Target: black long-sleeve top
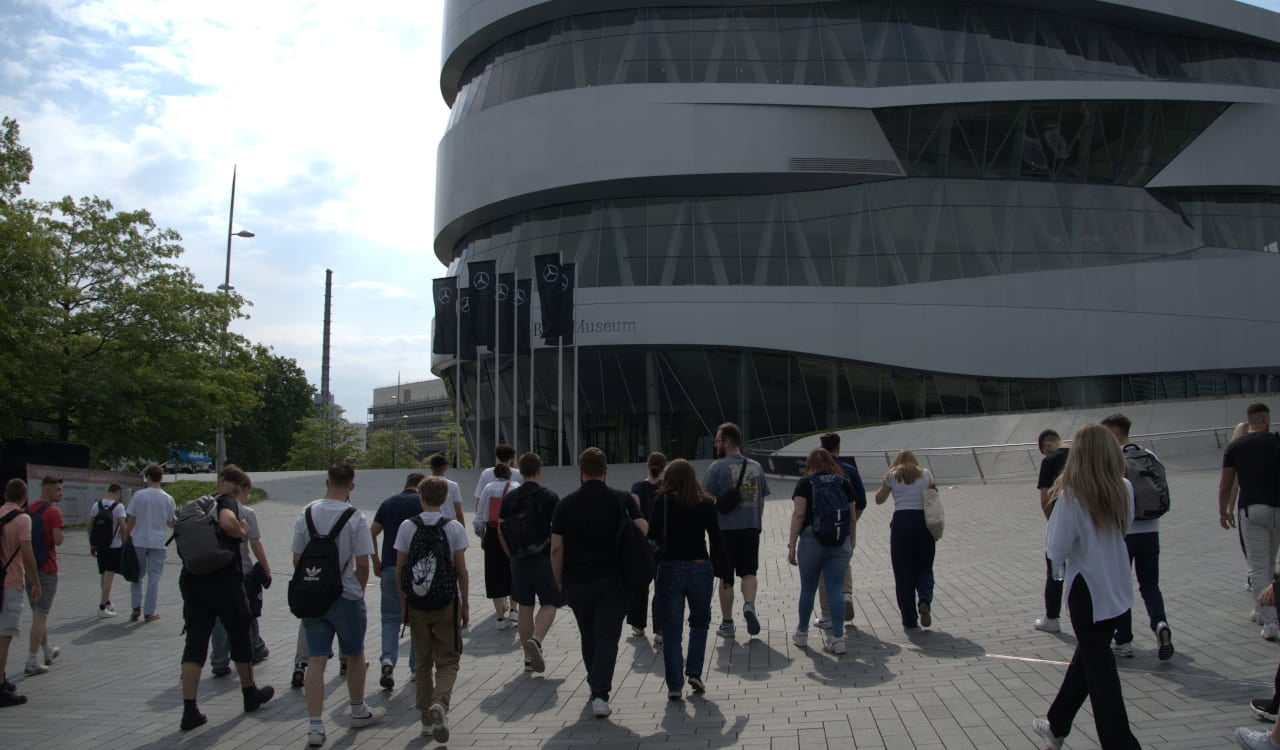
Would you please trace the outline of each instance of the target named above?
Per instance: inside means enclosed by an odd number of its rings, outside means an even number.
[[[659,544],[659,560],[680,560],[685,561],[710,560],[718,578],[730,574],[731,565],[721,532],[714,503],[709,499],[688,507],[665,495],[658,495],[653,502],[652,513],[649,520],[649,538]],[[710,554],[708,554],[708,539],[710,543]]]

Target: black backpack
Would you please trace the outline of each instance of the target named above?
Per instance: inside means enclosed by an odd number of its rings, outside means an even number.
[[[1133,445],[1133,450],[1124,450],[1126,462],[1126,477],[1134,488],[1135,521],[1152,520],[1162,517],[1170,508],[1171,502],[1166,471],[1162,463],[1151,452]]]
[[[647,587],[654,579],[656,568],[654,552],[647,538],[633,522],[627,511],[627,507],[633,503],[628,495],[619,506],[621,518],[616,534],[615,545],[619,555],[620,575],[625,586],[635,588]]]
[[[437,611],[445,608],[458,599],[457,571],[453,561],[453,554],[445,529],[450,519],[443,517],[434,525],[428,526],[419,515],[409,519],[416,529],[410,543],[410,547],[401,585],[406,597],[406,603],[412,609],[419,611]]]
[[[500,522],[500,529],[510,551],[509,556],[513,558],[522,558],[539,554],[547,550],[550,544],[550,532],[549,521],[543,516],[540,499],[545,489],[540,487],[537,491],[515,494],[511,499],[511,506],[507,514]]]
[[[817,542],[827,546],[841,546],[849,538],[852,527],[851,505],[843,488],[845,480],[841,474],[810,476],[812,492],[812,528]]]
[[[104,507],[102,500],[97,503],[98,509],[91,522],[89,533],[89,542],[91,547],[99,549],[109,548],[115,537],[115,522],[113,511],[119,503],[114,501]]]
[[[337,520],[327,534],[321,535],[315,527],[312,516],[312,508],[308,507],[304,515],[310,538],[300,556],[288,588],[288,603],[291,612],[298,618],[323,616],[341,596],[343,591],[342,573],[344,567],[340,557],[338,536],[355,512],[355,508],[347,508]]]
[[[715,504],[717,511],[721,514],[728,514],[738,507],[741,502],[741,486],[743,482],[749,461],[743,456],[743,462],[736,482],[734,486],[719,494],[716,499]]]

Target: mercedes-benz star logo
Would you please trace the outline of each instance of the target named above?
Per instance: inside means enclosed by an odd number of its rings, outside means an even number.
[[[453,292],[451,288],[447,287],[443,287],[439,289],[438,296],[438,300],[441,305],[447,305],[451,303],[453,299]]]
[[[554,284],[560,277],[560,270],[558,265],[552,264],[549,263],[543,267],[541,276],[545,283],[550,284]]]
[[[471,305],[471,297],[463,297],[460,301],[460,308],[463,313],[469,313]]]
[[[570,280],[567,274],[560,277],[560,285],[562,292],[567,292],[570,288]]]
[[[523,306],[526,302],[526,292],[522,289],[517,289],[515,295],[515,304],[518,306]]]
[[[489,273],[485,272],[478,272],[473,276],[472,285],[475,289],[483,291],[489,287],[490,283]]]
[[[498,283],[496,295],[499,302],[504,302],[508,299],[509,293],[508,285],[504,283]]]

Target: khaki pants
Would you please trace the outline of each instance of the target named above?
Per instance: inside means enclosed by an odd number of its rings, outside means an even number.
[[[830,619],[831,616],[829,603],[825,587],[820,578],[818,588],[820,615],[821,619]],[[852,591],[852,568],[850,566],[845,568],[843,584],[842,589],[845,596],[851,595]],[[840,607],[839,616],[843,617],[844,613],[843,602],[840,602]]]
[[[442,610],[428,611],[409,610],[409,624],[416,661],[414,668],[416,679],[416,705],[425,723],[431,705],[438,703],[448,709],[452,691],[457,678],[462,647],[458,619],[458,604],[454,603]],[[435,673],[433,681],[433,666]]]

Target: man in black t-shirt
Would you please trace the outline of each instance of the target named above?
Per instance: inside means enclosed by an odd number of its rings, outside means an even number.
[[[207,723],[207,719],[197,708],[198,681],[206,660],[215,621],[220,620],[227,631],[231,657],[240,676],[245,712],[254,712],[275,693],[271,687],[258,688],[255,684],[252,665],[253,649],[251,634],[252,617],[244,589],[239,548],[248,532],[248,523],[239,519],[235,495],[240,485],[247,483],[247,476],[235,465],[227,465],[219,475],[216,501],[217,505],[219,544],[232,552],[231,560],[223,569],[203,575],[190,574],[184,567],[179,576],[179,588],[183,598],[183,612],[186,628],[186,638],[181,667],[181,679],[184,709],[180,727],[185,731]]]
[[[1037,485],[1039,493],[1040,507],[1047,520],[1052,512],[1052,500],[1050,496],[1050,490],[1065,466],[1069,449],[1062,446],[1062,439],[1054,429],[1044,429],[1038,437],[1038,448],[1043,457]],[[1044,591],[1045,615],[1035,621],[1034,628],[1043,632],[1058,633],[1061,629],[1059,619],[1061,612],[1063,593],[1063,582],[1054,580],[1051,560],[1046,557],[1046,577]]]
[[[610,715],[609,698],[623,624],[628,607],[629,593],[622,582],[615,530],[620,528],[624,512],[646,536],[648,526],[629,494],[606,486],[607,459],[601,449],[590,447],[578,458],[582,486],[562,499],[556,508],[551,527],[551,562],[554,574],[576,619],[580,633],[584,663],[587,669],[593,715],[600,718]]]
[[[1276,607],[1260,605],[1261,596],[1276,574],[1276,549],[1280,542],[1280,479],[1277,475],[1280,437],[1270,431],[1270,413],[1266,404],[1254,403],[1247,408],[1248,433],[1231,442],[1224,453],[1219,490],[1220,524],[1225,530],[1234,527],[1236,518],[1230,513],[1231,489],[1237,479],[1239,484],[1239,503],[1243,516],[1241,527],[1250,573],[1250,581],[1262,637],[1267,640],[1276,640],[1280,635]]]
[[[370,528],[374,551],[373,560],[373,573],[380,579],[381,591],[380,615],[381,625],[380,686],[388,691],[394,689],[394,669],[398,660],[402,625],[404,616],[400,609],[399,582],[396,577],[395,562],[397,558],[394,543],[401,524],[423,512],[417,486],[426,478],[422,472],[413,472],[407,475],[402,492],[385,499],[377,510]],[[411,640],[409,655],[410,674],[415,670],[416,656]],[[379,538],[385,530],[386,534],[380,545]]]
[[[539,454],[525,453],[519,458],[519,470],[524,482],[502,498],[499,515],[499,540],[510,561],[512,581],[512,598],[518,606],[517,621],[518,634],[525,653],[525,670],[540,673],[546,670],[542,643],[554,621],[557,608],[563,607],[563,595],[552,570],[550,555],[550,527],[559,499],[556,493],[540,484],[542,464]],[[537,529],[536,549],[524,552],[511,548],[510,523],[519,514],[537,522],[543,528]],[[540,606],[535,616],[535,598]]]

